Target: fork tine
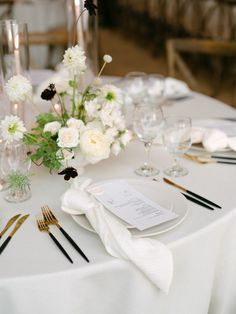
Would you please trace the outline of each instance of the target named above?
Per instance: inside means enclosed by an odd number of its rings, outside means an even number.
[[[52,218],[56,220],[56,218],[52,211],[49,207],[49,206],[46,205],[46,208],[48,212],[52,217]]]

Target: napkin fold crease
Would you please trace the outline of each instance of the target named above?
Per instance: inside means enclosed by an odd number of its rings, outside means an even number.
[[[101,239],[108,253],[115,257],[129,260],[141,270],[151,282],[167,294],[171,284],[173,273],[173,259],[171,251],[163,244],[157,240],[148,238],[133,238],[128,229],[114,217],[107,213],[102,204],[97,201],[89,192],[89,187],[91,183],[91,179],[83,177],[84,178],[75,178],[71,186],[61,197],[62,207],[61,205],[62,210],[72,215],[85,214],[94,229]]]

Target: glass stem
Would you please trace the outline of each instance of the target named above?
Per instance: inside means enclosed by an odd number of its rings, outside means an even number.
[[[145,142],[144,145],[146,153],[146,158],[144,162],[144,166],[145,168],[149,166],[150,158],[150,152],[151,146],[151,142]]]
[[[174,169],[175,167],[175,169],[180,167],[179,160],[178,162],[178,157],[175,155],[173,155],[174,162],[173,167]]]

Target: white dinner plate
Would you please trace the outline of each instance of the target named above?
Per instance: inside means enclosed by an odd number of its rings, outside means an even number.
[[[157,235],[170,230],[176,227],[186,218],[188,211],[187,202],[184,196],[179,192],[170,187],[158,182],[146,179],[126,179],[125,181],[132,186],[138,191],[153,201],[159,204],[165,208],[175,212],[178,216],[178,217],[170,221],[162,223],[156,226],[149,228],[145,230],[141,231],[131,226],[128,226],[128,224],[116,216],[115,217],[130,230],[131,234],[135,237],[148,237]],[[86,229],[92,232],[95,232],[93,228],[87,219],[85,215],[72,215],[73,219],[81,226]],[[102,183],[97,183],[92,186],[98,186]],[[111,212],[107,210],[109,214],[115,216]]]

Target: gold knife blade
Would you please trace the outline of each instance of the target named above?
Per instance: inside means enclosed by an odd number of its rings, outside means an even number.
[[[18,214],[14,216],[10,219],[8,221],[6,225],[2,231],[0,233],[0,238],[4,235],[6,231],[10,228],[13,223],[18,219],[21,214]]]
[[[24,216],[19,219],[16,224],[12,232],[11,233],[5,240],[0,247],[0,254],[2,254],[2,253],[12,238],[15,233],[20,227],[28,217],[30,215],[28,214]]]
[[[10,234],[9,237],[13,237],[13,236],[20,227],[29,216],[31,214],[28,214],[24,216],[19,219],[16,224],[13,230]]]

